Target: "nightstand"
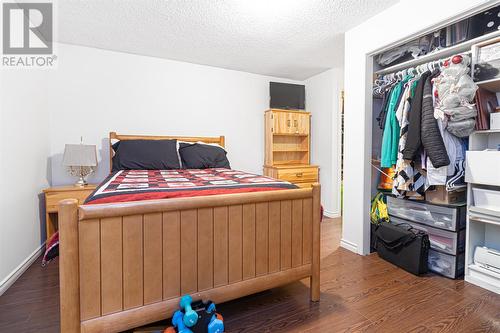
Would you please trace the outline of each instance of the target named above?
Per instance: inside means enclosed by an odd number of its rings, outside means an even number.
[[[43,190],[45,197],[46,219],[46,239],[48,239],[58,230],[58,204],[61,200],[68,199],[77,199],[79,204],[82,204],[87,197],[96,189],[96,185],[89,184],[82,187],[72,185],[68,186],[61,186],[48,188]]]

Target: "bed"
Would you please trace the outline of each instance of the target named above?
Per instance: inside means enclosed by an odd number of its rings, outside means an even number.
[[[208,299],[220,303],[310,277],[310,301],[319,301],[320,243],[320,185],[315,183],[311,188],[303,189],[266,188],[257,191],[190,196],[178,196],[149,200],[88,203],[79,206],[76,200],[64,200],[59,203],[61,332],[119,332],[170,317],[178,307],[179,297],[189,293],[196,299]],[[110,147],[113,140],[159,139],[176,139],[180,141],[214,143],[224,147],[224,137],[179,137],[119,135],[113,132],[110,135]]]

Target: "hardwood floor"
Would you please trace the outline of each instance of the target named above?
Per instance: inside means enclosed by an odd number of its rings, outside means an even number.
[[[321,303],[309,303],[308,281],[299,282],[218,305],[218,310],[223,314],[228,332],[375,332],[500,332],[500,296],[469,284],[461,280],[452,280],[431,274],[424,277],[416,277],[380,259],[377,255],[359,256],[339,247],[341,225],[339,220],[326,219],[322,225]],[[53,262],[43,269],[38,260],[0,299],[0,332],[59,332],[58,261]]]

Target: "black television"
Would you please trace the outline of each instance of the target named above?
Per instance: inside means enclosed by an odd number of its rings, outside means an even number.
[[[277,82],[270,82],[270,108],[280,109],[301,110],[305,110],[305,86],[303,85],[292,84]]]

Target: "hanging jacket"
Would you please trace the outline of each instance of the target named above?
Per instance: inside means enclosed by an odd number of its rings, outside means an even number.
[[[402,94],[402,89],[403,83],[399,81],[392,90],[387,110],[384,132],[383,132],[381,152],[381,167],[388,168],[396,164],[400,129],[399,124],[396,118],[396,110],[398,106],[397,102],[400,100],[400,94]]]
[[[434,168],[438,168],[449,165],[450,161],[443,140],[437,121],[434,117],[434,110],[432,90],[432,83],[433,75],[426,77],[424,84],[423,90],[421,116],[421,138],[422,144]]]
[[[421,141],[421,122],[422,100],[424,83],[427,78],[432,73],[428,72],[423,73],[420,78],[415,89],[415,94],[411,101],[411,111],[409,115],[409,123],[408,130],[407,139],[405,147],[403,151],[403,158],[407,160],[416,161],[418,154],[420,148],[422,144]]]

